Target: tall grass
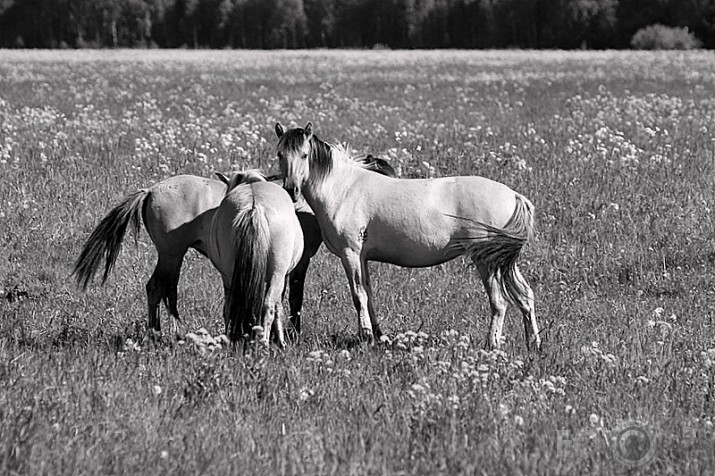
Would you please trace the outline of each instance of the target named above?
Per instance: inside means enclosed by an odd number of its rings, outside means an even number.
[[[0,471],[4,474],[95,474],[99,473],[394,474],[699,474],[715,472],[714,224],[715,106],[712,95],[715,66],[709,53],[363,52],[0,52]],[[389,159],[405,178],[477,173],[504,182],[529,197],[536,204],[538,233],[520,264],[534,288],[546,351],[539,356],[526,353],[522,327],[513,309],[507,317],[505,352],[483,352],[489,306],[474,268],[459,260],[435,268],[410,270],[372,263],[378,308],[389,342],[375,347],[356,346],[356,318],[340,263],[323,249],[308,272],[303,336],[284,352],[252,353],[205,349],[188,344],[142,345],[146,317],[145,286],[156,257],[146,233],[123,250],[109,284],[79,294],[67,275],[89,232],[124,194],[180,172],[201,175],[249,166],[275,170],[273,123],[301,125],[312,120],[320,137]],[[189,328],[221,333],[221,281],[206,260],[191,252],[184,263],[178,306]]]

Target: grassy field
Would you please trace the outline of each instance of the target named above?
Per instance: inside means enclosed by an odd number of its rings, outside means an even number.
[[[0,474],[715,474],[715,105],[715,58],[712,53],[554,52],[135,52],[0,52]],[[323,248],[314,259],[307,280],[303,337],[298,344],[260,355],[182,344],[141,345],[146,323],[145,284],[155,264],[155,251],[145,232],[135,246],[129,239],[108,285],[78,292],[68,274],[89,233],[124,194],[180,172],[208,176],[214,172],[254,166],[276,171],[274,122],[301,126],[311,120],[319,137],[386,158],[405,178],[475,173],[501,181],[531,198],[537,209],[537,239],[525,249],[520,266],[533,287],[545,350],[540,356],[526,353],[521,318],[511,309],[506,318],[504,352],[484,352],[489,307],[476,271],[463,259],[430,269],[411,270],[373,263],[378,310],[391,343],[373,347],[356,345],[357,322],[340,262]],[[179,308],[190,330],[205,327],[213,336],[222,332],[220,279],[207,260],[190,251],[180,281]]]

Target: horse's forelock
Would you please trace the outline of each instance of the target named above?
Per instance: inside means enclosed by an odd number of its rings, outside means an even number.
[[[278,148],[282,150],[298,150],[302,147],[305,142],[306,138],[306,134],[304,129],[298,128],[287,130],[280,139],[278,144]]]

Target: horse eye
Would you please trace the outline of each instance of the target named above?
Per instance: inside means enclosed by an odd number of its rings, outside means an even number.
[[[302,160],[303,158],[304,160],[308,158],[308,154],[306,153],[305,152],[302,156]]]

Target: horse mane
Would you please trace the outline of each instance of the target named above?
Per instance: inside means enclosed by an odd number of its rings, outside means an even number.
[[[258,169],[249,169],[237,173],[230,179],[227,185],[227,189],[226,193],[228,193],[232,190],[239,185],[244,184],[250,184],[250,183],[267,181],[266,176]]]
[[[347,163],[366,170],[376,170],[375,166],[363,158],[354,156],[350,148],[341,144],[334,144],[323,141],[313,134],[310,139],[311,143],[311,154],[309,158],[312,172],[315,181],[322,181],[332,171],[336,161]]]
[[[311,172],[311,181],[316,182],[321,182],[331,173],[337,161],[348,163],[363,169],[376,171],[380,171],[383,168],[371,162],[368,158],[354,157],[349,147],[338,144],[334,144],[326,142],[320,139],[314,134],[310,134],[309,139],[310,149],[310,153],[308,158]],[[303,147],[307,135],[305,129],[299,128],[294,128],[285,132],[282,136],[277,147],[284,150],[299,150]],[[390,173],[380,172],[386,175],[390,175]]]

